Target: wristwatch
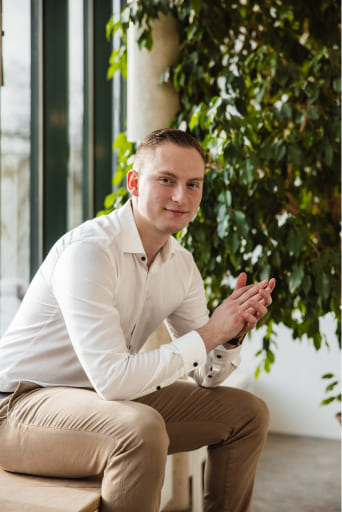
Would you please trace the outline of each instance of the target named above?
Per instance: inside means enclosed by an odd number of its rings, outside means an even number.
[[[245,334],[239,337],[235,338],[234,338],[228,341],[227,343],[234,346],[240,346],[242,343],[246,335]]]

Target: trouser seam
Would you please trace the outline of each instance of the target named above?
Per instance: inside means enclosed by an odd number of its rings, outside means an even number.
[[[39,425],[32,423],[27,423],[20,421],[14,420],[8,416],[3,424],[4,425],[6,421],[12,426],[17,427],[21,427],[21,426],[29,428],[45,429],[49,430],[53,430],[63,432],[73,432],[77,433],[78,432],[86,434],[98,435],[99,436],[106,439],[112,439],[112,436],[109,434],[89,430],[85,429],[74,428],[70,428],[51,426]]]

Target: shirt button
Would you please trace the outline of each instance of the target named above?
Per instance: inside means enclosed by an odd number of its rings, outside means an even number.
[[[215,356],[218,358],[222,358],[222,355],[218,354]]]
[[[212,378],[212,375],[210,374],[209,373],[207,377],[209,378]]]
[[[145,261],[146,259],[145,255],[144,257],[143,255],[141,258],[142,261]]]
[[[198,362],[194,362],[193,365],[195,367],[199,366],[198,365]]]
[[[157,386],[156,389],[159,390],[161,389],[161,386]]]

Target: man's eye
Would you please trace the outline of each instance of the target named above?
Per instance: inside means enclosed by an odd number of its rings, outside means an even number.
[[[195,182],[197,183],[189,183],[188,187],[189,186],[191,188],[196,189],[200,187],[199,183]]]
[[[160,180],[160,182],[167,184],[170,184],[171,183],[171,179],[169,178],[161,177]]]

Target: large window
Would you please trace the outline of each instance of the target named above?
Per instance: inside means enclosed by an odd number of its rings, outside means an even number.
[[[105,195],[110,192],[113,167],[112,143],[116,131],[122,130],[123,118],[119,110],[122,103],[121,81],[107,81],[108,60],[112,49],[105,36],[105,24],[114,11],[118,16],[124,0],[2,0],[3,44],[2,48],[4,83],[0,90],[0,297],[9,292],[8,283],[28,283],[54,242],[64,233],[102,209]]]
[[[0,275],[1,279],[6,278],[27,280],[29,276],[29,262],[30,210],[29,206],[30,144],[30,0],[2,0],[2,6],[4,35],[2,39],[4,85],[0,89],[0,198],[1,205],[0,214]]]

